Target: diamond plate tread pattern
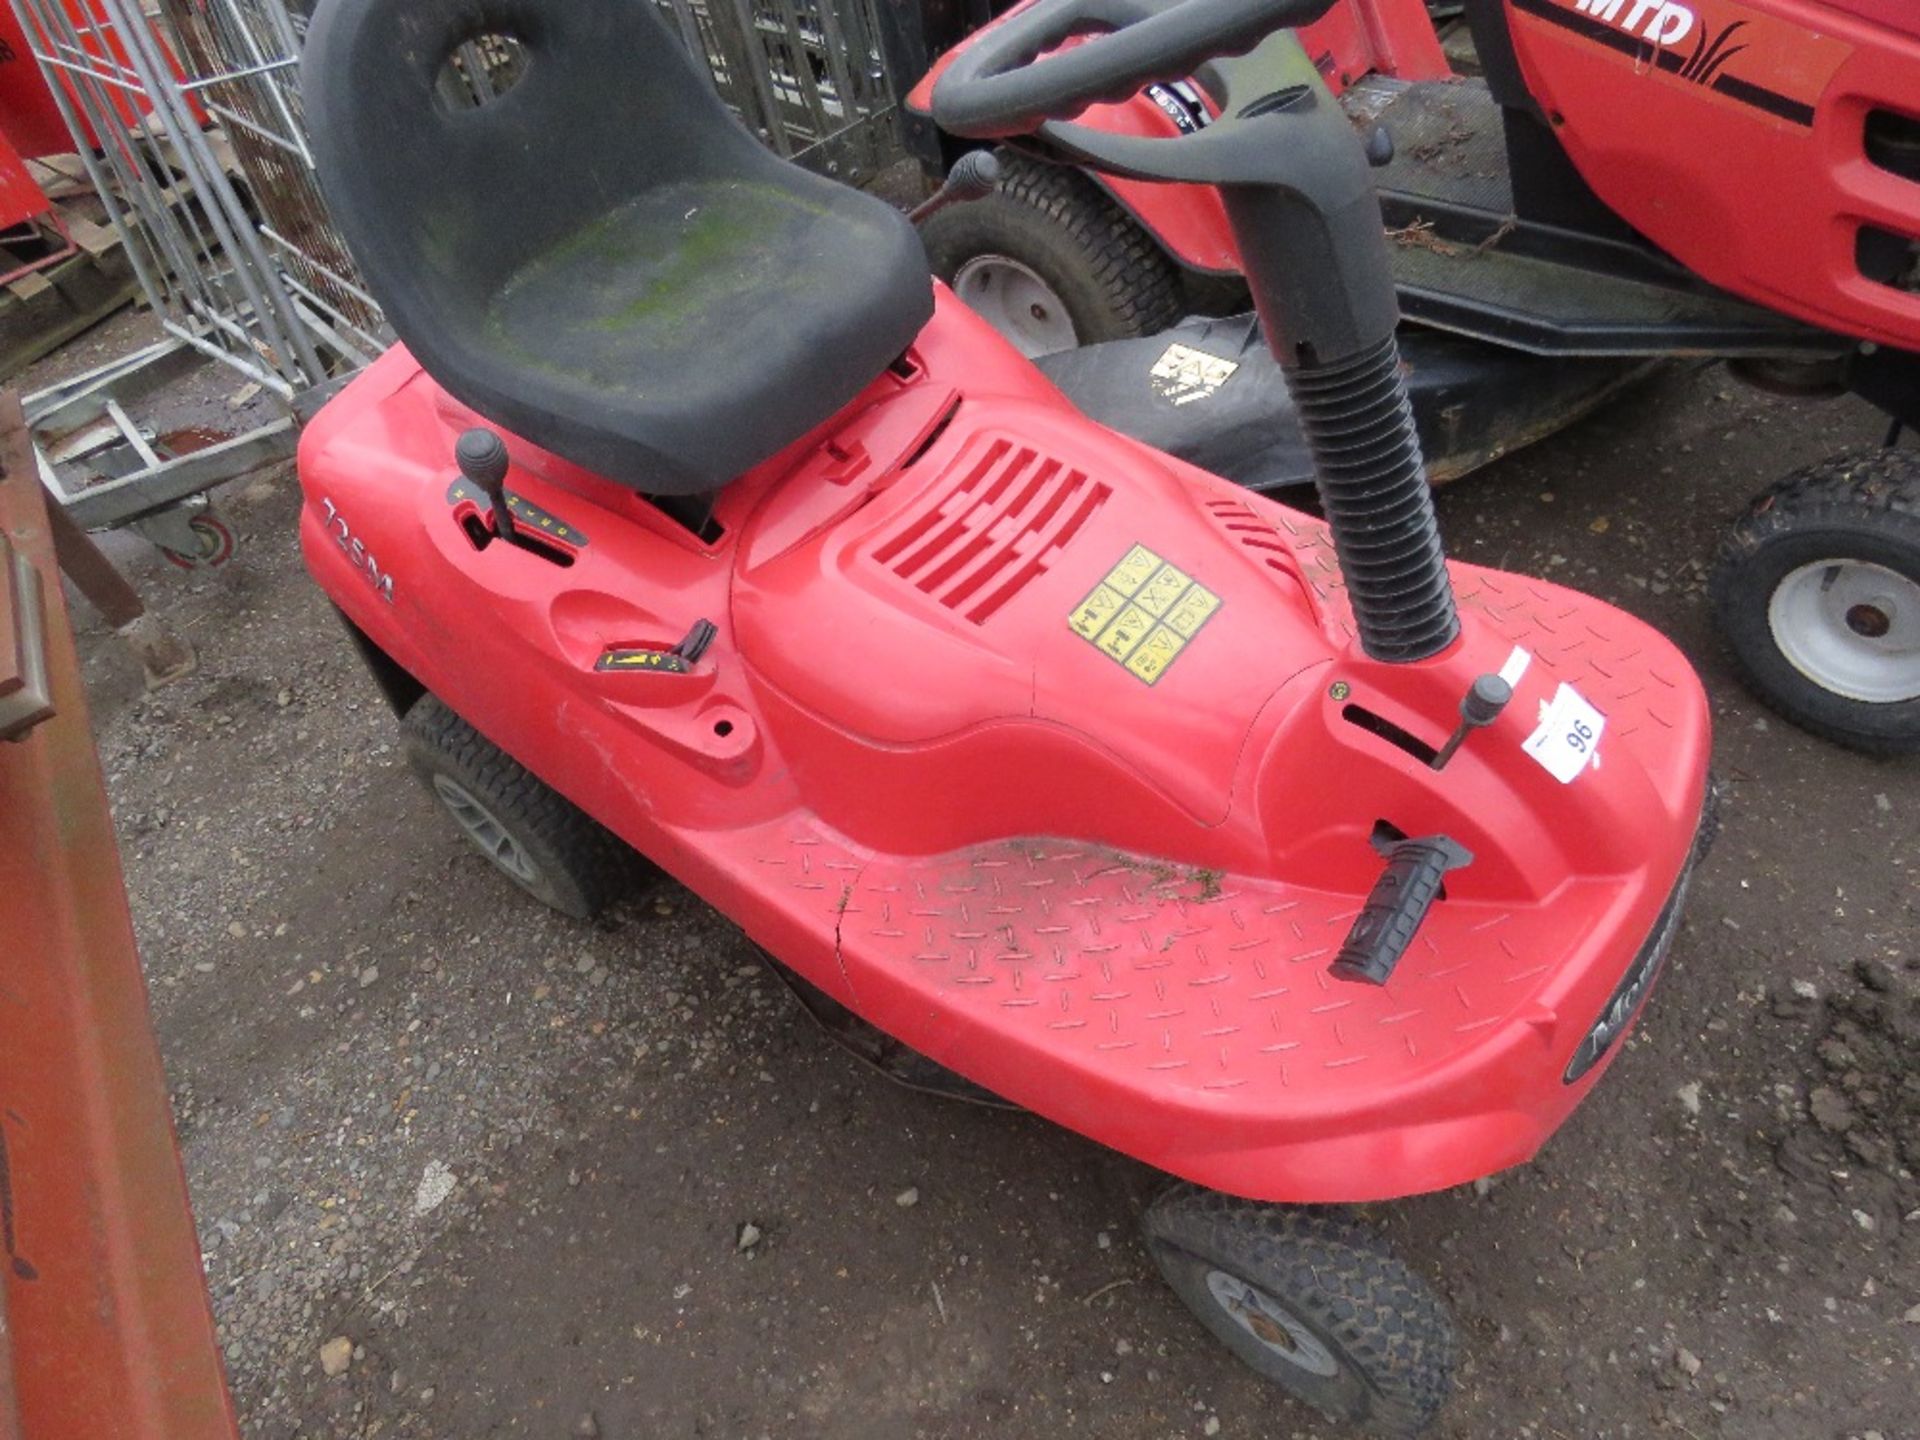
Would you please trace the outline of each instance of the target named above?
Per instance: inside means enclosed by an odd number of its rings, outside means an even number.
[[[1571,932],[1555,933],[1545,913],[1455,902],[1436,908],[1398,973],[1382,988],[1335,980],[1325,970],[1360,906],[1357,897],[1171,866],[1088,845],[1034,840],[999,842],[928,860],[876,855],[864,862],[840,841],[796,822],[780,850],[757,859],[778,869],[837,937],[835,958],[852,993],[876,970],[992,1031],[1017,1032],[1072,1067],[1142,1091],[1198,1090],[1270,1116],[1309,1101],[1321,1103],[1345,1080],[1368,1098],[1457,1054],[1516,1013],[1554,968]]]
[[[1662,733],[1675,730],[1691,692],[1683,657],[1672,646],[1613,607],[1547,582],[1455,564],[1450,566],[1461,611],[1475,616],[1504,641],[1526,648],[1560,680],[1573,685],[1608,716],[1609,736],[1631,741],[1645,764],[1658,773],[1666,748]],[[1329,530],[1323,523],[1302,517],[1282,516],[1271,527],[1288,541],[1331,635],[1344,644],[1355,640],[1356,632]]]

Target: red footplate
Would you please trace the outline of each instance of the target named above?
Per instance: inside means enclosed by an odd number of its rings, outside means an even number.
[[[1628,963],[1602,921],[1624,897],[1620,885],[1577,881],[1550,906],[1515,909],[1449,900],[1437,906],[1385,987],[1339,981],[1326,972],[1362,898],[1161,863],[1067,842],[1013,841],[926,860],[861,855],[817,830],[793,829],[777,849],[761,843],[753,861],[761,887],[774,866],[788,883],[787,923],[831,947],[801,969],[840,999],[939,1062],[1034,1110],[1175,1173],[1259,1199],[1358,1200],[1454,1184],[1528,1158],[1586,1089],[1560,1083],[1567,1061]],[[792,956],[800,939],[791,929],[777,941]]]

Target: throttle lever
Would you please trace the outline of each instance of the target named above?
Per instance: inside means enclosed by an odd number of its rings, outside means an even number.
[[[509,468],[509,455],[505,443],[497,433],[483,427],[474,427],[462,433],[455,445],[456,463],[462,475],[487,496],[497,536],[510,544],[515,542],[515,528],[505,484]]]
[[[909,212],[909,220],[916,225],[954,204],[985,198],[997,188],[1002,176],[1002,166],[991,149],[975,149],[963,154],[954,164],[940,188],[926,200]]]
[[[1460,723],[1429,765],[1435,772],[1443,770],[1473,731],[1491,725],[1504,711],[1513,698],[1512,685],[1502,674],[1487,674],[1476,677],[1460,704]]]

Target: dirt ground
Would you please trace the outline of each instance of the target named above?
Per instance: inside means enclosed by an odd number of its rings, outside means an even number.
[[[468,852],[404,771],[392,721],[296,558],[294,485],[284,475],[246,482],[222,500],[241,547],[225,569],[184,575],[132,544],[115,547],[153,604],[200,649],[199,674],[154,694],[94,618],[78,610],[100,742],[232,1381],[248,1437],[816,1437],[930,1440],[964,1437],[1331,1437],[1340,1433],[1239,1370],[1159,1284],[1133,1230],[1155,1175],[1033,1118],[959,1107],[890,1087],[834,1048],[794,1009],[726,921],[670,882],[653,883],[598,926],[567,923],[525,901]],[[1447,491],[1442,519],[1457,554],[1588,588],[1669,629],[1702,669],[1715,699],[1726,824],[1645,1022],[1596,1095],[1533,1164],[1482,1184],[1373,1211],[1458,1310],[1465,1359],[1442,1437],[1916,1440],[1920,1428],[1920,766],[1846,755],[1770,718],[1733,681],[1704,620],[1700,577],[1723,524],[1771,477],[1881,431],[1864,407],[1767,401],[1712,369],[1664,378],[1577,429]],[[341,1336],[353,1345],[345,1373],[325,1374],[321,1347]]]

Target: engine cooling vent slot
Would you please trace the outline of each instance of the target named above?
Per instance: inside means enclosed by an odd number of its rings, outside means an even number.
[[[1273,570],[1293,578],[1297,573],[1292,547],[1273,526],[1258,516],[1247,506],[1239,501],[1215,498],[1206,501],[1205,506],[1222,530]]]
[[[975,624],[983,624],[1050,566],[1112,493],[1109,486],[1009,438],[995,438],[981,452],[958,462],[951,471],[960,477],[874,549],[873,558],[903,580]]]

